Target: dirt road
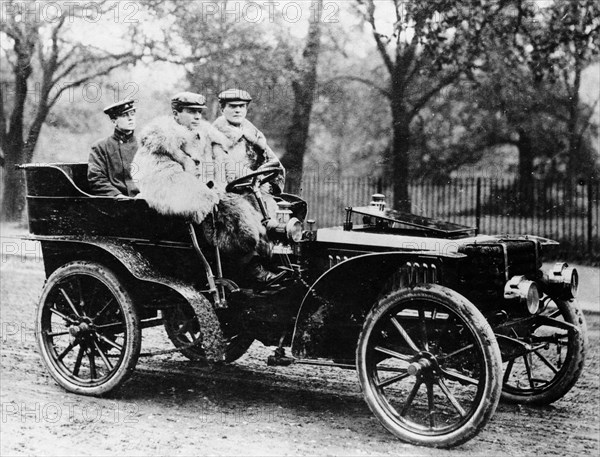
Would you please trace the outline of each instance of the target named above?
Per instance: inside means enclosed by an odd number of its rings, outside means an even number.
[[[598,455],[600,439],[600,315],[587,315],[590,340],[586,370],[576,387],[564,398],[547,407],[540,408],[501,404],[488,427],[473,440],[455,450],[445,451],[415,447],[396,440],[378,424],[363,400],[354,371],[297,366],[282,368],[268,368],[264,362],[270,350],[257,343],[235,364],[215,369],[199,367],[178,354],[140,360],[136,374],[113,396],[99,399],[72,395],[59,388],[46,372],[37,353],[33,331],[35,304],[44,280],[41,263],[16,257],[2,258],[0,287],[1,361],[0,385],[1,419],[0,455],[350,455],[474,455],[545,455],[549,456]],[[159,327],[145,331],[142,351],[169,348],[170,344]]]

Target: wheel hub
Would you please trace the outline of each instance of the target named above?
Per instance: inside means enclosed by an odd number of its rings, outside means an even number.
[[[420,374],[425,370],[430,369],[431,365],[430,361],[424,358],[422,358],[415,362],[411,363],[408,367],[407,370],[410,375],[415,376],[419,375]]]
[[[90,333],[91,329],[90,325],[86,322],[81,322],[81,323],[77,325],[73,325],[69,327],[69,332],[71,336],[75,337],[79,336],[83,336]]]
[[[429,375],[433,373],[438,364],[433,354],[426,352],[422,352],[417,355],[417,360],[409,364],[407,368],[408,375],[415,376]]]

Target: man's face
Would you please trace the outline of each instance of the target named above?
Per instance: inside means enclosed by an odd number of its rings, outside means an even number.
[[[119,116],[115,119],[113,119],[113,122],[118,129],[125,131],[133,131],[136,126],[136,114],[135,109]]]
[[[179,112],[174,110],[174,117],[177,123],[186,127],[191,130],[195,130],[200,124],[202,119],[202,109],[198,108],[184,108]]]
[[[241,102],[228,102],[224,106],[222,111],[224,116],[228,122],[235,125],[239,125],[246,118],[247,112],[247,103]]]

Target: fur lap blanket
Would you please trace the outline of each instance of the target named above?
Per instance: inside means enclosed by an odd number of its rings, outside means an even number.
[[[225,137],[207,122],[202,122],[198,129],[192,131],[180,125],[172,117],[164,117],[153,120],[141,133],[140,146],[132,162],[131,173],[140,190],[139,198],[145,199],[150,206],[161,214],[182,216],[202,225],[207,239],[228,254],[244,254],[253,252],[260,248],[261,240],[265,233],[260,214],[246,198],[233,194],[226,194],[224,190],[226,183],[226,173],[228,158],[224,148],[228,141]],[[216,208],[214,220],[203,222]]]

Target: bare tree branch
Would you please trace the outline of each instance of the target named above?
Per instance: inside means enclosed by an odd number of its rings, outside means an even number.
[[[329,39],[333,44],[336,51],[345,58],[348,58],[348,55],[344,48],[340,43],[338,39],[335,34],[335,31],[332,29],[327,29],[326,32]]]
[[[61,80],[70,74],[75,69],[88,63],[101,64],[107,61],[117,60],[124,61],[134,61],[138,60],[143,56],[130,52],[126,52],[119,54],[109,54],[102,56],[92,55],[88,55],[77,60],[72,63],[55,76],[52,81],[52,86],[56,85]]]
[[[4,102],[5,104],[5,99],[4,84],[0,81],[0,149],[4,150],[6,146],[8,133],[7,128],[5,109]]]
[[[82,44],[78,43],[77,44],[71,47],[65,51],[63,57],[58,59],[57,62],[57,67],[59,67],[63,65],[72,55],[76,53],[77,50],[82,48]],[[62,45],[66,47],[66,43]]]
[[[412,109],[410,113],[411,118],[415,116],[427,103],[430,99],[444,88],[459,78],[462,72],[460,69],[456,71],[447,75],[440,80],[432,89],[427,92],[414,103]]]
[[[378,50],[384,61],[386,67],[391,76],[393,75],[395,66],[393,61],[386,49],[386,45],[382,39],[382,35],[378,32],[376,27],[374,14],[375,12],[375,5],[373,0],[356,0],[362,5],[366,6],[367,10],[367,14],[366,21],[371,25],[373,37],[375,39]]]
[[[585,119],[582,123],[583,125],[578,135],[581,139],[585,133],[592,123],[591,121],[592,117],[596,114],[596,108],[600,102],[600,98],[597,98],[594,103],[593,106],[591,106],[589,114],[587,115]]]
[[[325,85],[335,81],[345,80],[348,81],[354,81],[362,83],[376,90],[386,98],[391,99],[392,94],[389,90],[381,87],[376,84],[371,80],[362,77],[349,75],[339,75],[341,76],[336,76],[324,82]]]
[[[81,85],[96,77],[103,76],[109,73],[113,70],[129,62],[125,60],[123,61],[117,62],[107,67],[101,71],[97,71],[82,77],[73,82],[64,85],[59,88],[55,96],[49,99],[48,104],[50,108],[54,105],[64,91],[70,88],[76,87]],[[130,63],[134,63],[132,59]]]

